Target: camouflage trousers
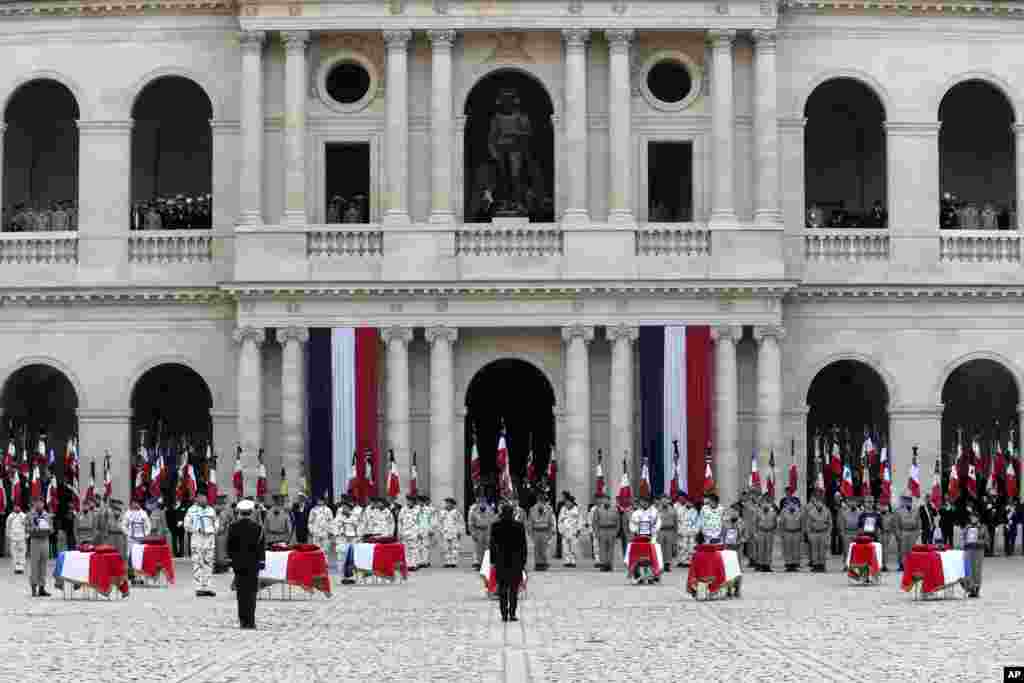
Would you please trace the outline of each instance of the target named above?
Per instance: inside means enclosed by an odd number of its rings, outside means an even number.
[[[11,552],[14,564],[14,570],[17,571],[24,572],[25,568],[27,552],[28,552],[28,544],[26,540],[14,541],[13,539],[10,543],[10,552]]]
[[[215,537],[212,535],[191,534],[191,552],[193,581],[196,590],[210,590],[215,550]]]
[[[443,537],[443,545],[444,565],[458,566],[460,550],[460,536],[454,536],[452,537]]]
[[[676,555],[679,562],[685,564],[689,564],[693,555],[696,543],[696,534],[682,533],[677,535],[677,550]]]

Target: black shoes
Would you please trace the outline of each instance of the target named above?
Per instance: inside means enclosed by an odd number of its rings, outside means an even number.
[[[50,594],[46,591],[44,587],[40,587],[38,590],[38,597],[50,597]]]
[[[518,622],[518,620],[517,616],[513,614],[508,617],[508,621],[514,622]]]

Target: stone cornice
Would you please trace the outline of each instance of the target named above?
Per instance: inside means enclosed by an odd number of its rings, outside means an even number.
[[[0,305],[40,305],[73,303],[96,304],[132,304],[137,303],[148,304],[161,303],[184,304],[229,304],[234,302],[233,295],[225,290],[213,288],[177,289],[128,289],[106,288],[52,289],[38,288],[0,289]]]
[[[869,300],[890,299],[912,301],[926,299],[989,299],[993,300],[1024,299],[1024,286],[980,285],[864,285],[823,284],[819,285],[798,285],[787,297],[798,300]]]
[[[27,2],[0,3],[0,17],[9,16],[133,16],[157,14],[172,15],[224,15],[229,16],[237,14],[237,3],[232,0],[105,0],[101,2]]]
[[[958,2],[919,0],[780,0],[780,7],[783,12],[798,13],[817,13],[823,10],[829,10],[877,12],[896,12],[900,14],[927,15],[953,14],[964,15],[1024,16],[1024,4],[1016,2],[992,2],[967,0]]]

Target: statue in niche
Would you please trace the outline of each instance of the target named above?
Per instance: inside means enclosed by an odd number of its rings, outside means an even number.
[[[491,118],[488,139],[488,151],[497,171],[496,216],[528,216],[529,192],[529,175],[526,167],[530,159],[530,144],[533,134],[530,118],[521,110],[521,102],[517,91],[509,87],[498,92],[497,110]]]

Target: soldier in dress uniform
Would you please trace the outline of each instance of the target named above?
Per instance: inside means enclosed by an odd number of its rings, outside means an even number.
[[[14,574],[23,574],[28,550],[28,517],[22,510],[20,505],[16,505],[6,519],[6,538],[13,564]]]
[[[474,569],[479,569],[485,552],[489,546],[489,533],[491,524],[494,520],[494,512],[480,492],[477,499],[477,503],[470,508],[469,515],[469,522],[470,532],[474,540],[475,554]]]
[[[265,541],[262,528],[251,518],[254,508],[252,501],[244,500],[238,504],[239,520],[233,524],[229,532],[228,549],[235,576],[236,595],[241,629],[255,629],[255,606],[259,571],[265,567]]]
[[[966,558],[970,563],[970,576],[962,580],[970,598],[979,598],[982,581],[982,572],[984,559],[988,542],[988,530],[982,522],[981,518],[976,509],[972,505],[967,512],[967,523],[962,532],[963,537],[962,544]]]
[[[419,532],[418,537],[420,564],[421,568],[427,568],[431,567],[432,554],[438,516],[428,496],[419,496],[418,501],[417,525]]]
[[[832,527],[832,519],[831,512],[824,504],[822,491],[815,491],[809,504],[804,510],[803,514],[804,528],[809,540],[809,564],[812,572],[822,573],[826,571],[826,552],[829,537]]]
[[[884,533],[879,536],[883,551],[883,571],[888,571],[888,558],[892,549],[896,552],[898,564],[902,564],[899,552],[899,547],[901,535],[899,514],[887,499],[882,505],[881,515]]]
[[[759,508],[757,524],[758,564],[758,571],[765,572],[773,572],[771,566],[773,557],[774,539],[778,524],[778,511],[770,495],[765,493]]]
[[[355,506],[352,498],[346,495],[342,499],[334,516],[332,533],[336,540],[336,554],[339,570],[342,575],[342,584],[349,584],[354,583],[354,578],[345,574],[346,569],[345,564],[349,546],[358,542],[361,511]]]
[[[899,531],[898,548],[898,569],[903,572],[903,560],[911,551],[913,547],[918,541],[921,533],[920,518],[919,512],[913,509],[913,498],[905,494],[901,499],[901,504],[897,514],[897,522]]]
[[[576,568],[576,548],[580,532],[580,511],[573,496],[569,495],[566,499],[558,518],[558,530],[562,537],[562,547],[564,566],[570,568]]]
[[[839,494],[836,494],[840,501],[837,511],[839,517],[840,529],[842,533],[840,550],[841,555],[845,557],[850,543],[852,543],[858,532],[861,510],[856,501],[846,499]]]
[[[200,496],[195,505],[190,508],[182,524],[191,536],[191,549],[193,568],[193,577],[197,597],[212,597],[216,594],[210,587],[214,560],[216,541],[216,534],[218,530],[218,518],[205,496]]]
[[[662,496],[659,502],[658,511],[660,524],[657,541],[662,549],[666,573],[670,572],[675,557],[677,545],[677,516],[675,508],[669,496]]]
[[[107,543],[113,546],[127,562],[127,540],[122,523],[123,517],[122,501],[115,499],[110,501],[110,507],[108,511]]]
[[[742,513],[746,532],[745,547],[745,552],[749,565],[756,568],[758,564],[757,556],[756,531],[756,525],[759,507],[758,504],[759,492],[756,488],[752,487],[747,490],[742,498]]]
[[[126,564],[129,568],[128,572],[133,585],[138,585],[143,580],[137,576],[131,568],[131,556],[134,546],[140,544],[150,534],[151,528],[149,517],[136,499],[131,501],[129,510],[122,519],[122,528],[126,541],[126,552],[125,556]]]
[[[98,515],[94,510],[92,501],[87,500],[82,503],[82,511],[75,517],[75,536],[79,545],[96,545],[97,521]]]
[[[311,543],[318,546],[327,554],[330,550],[330,536],[334,516],[327,504],[327,497],[325,493],[319,500],[318,504],[310,511],[309,518],[309,527],[311,539]]]
[[[456,500],[450,497],[445,499],[445,507],[440,514],[440,533],[443,546],[443,567],[448,568],[454,568],[458,566],[461,539],[465,525],[462,513],[457,509]]]
[[[33,508],[26,520],[26,532],[29,538],[29,580],[33,597],[47,597],[51,595],[45,590],[48,558],[49,558],[49,541],[55,530],[52,515],[44,509],[43,500],[37,497],[33,501]]]
[[[292,538],[292,527],[290,515],[284,508],[284,497],[280,495],[275,495],[273,504],[264,521],[264,536],[268,545],[279,544],[289,544]]]
[[[216,500],[215,512],[218,520],[218,528],[215,543],[214,574],[225,573],[230,565],[228,549],[228,539],[230,527],[234,520],[234,513],[228,505],[226,495],[219,495]]]
[[[400,510],[398,518],[398,538],[406,548],[408,563],[408,570],[413,571],[419,569],[422,563],[420,552],[418,518],[418,502],[415,496],[409,495],[406,498],[406,505]]]
[[[684,504],[681,512],[677,514],[678,546],[678,567],[688,567],[695,548],[697,534],[700,530],[701,524],[700,510],[698,510],[693,501],[685,495],[681,497]]]
[[[799,505],[796,499],[792,497],[783,498],[783,505],[778,522],[781,532],[785,570],[787,572],[795,572],[799,571],[802,537],[804,526],[803,520]]]
[[[615,539],[619,532],[620,521],[618,511],[612,505],[608,494],[601,494],[598,498],[598,504],[595,510],[593,526],[598,540],[599,554],[598,559],[600,570],[607,573],[613,570]]]
[[[158,500],[150,516],[151,534],[155,536],[162,536],[170,547],[172,544],[172,535],[165,508],[162,500]]]
[[[551,543],[552,534],[555,528],[555,520],[553,511],[546,499],[546,495],[542,493],[528,515],[527,531],[532,541],[534,550],[534,568],[538,571],[545,571],[549,568],[548,555]]]

